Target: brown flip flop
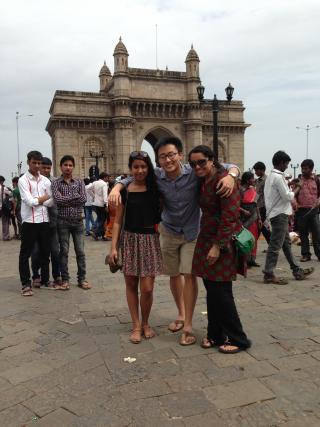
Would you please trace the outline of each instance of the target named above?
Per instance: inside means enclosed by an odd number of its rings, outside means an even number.
[[[180,339],[179,344],[183,346],[187,346],[195,344],[196,340],[196,338],[194,334],[190,332],[183,332]]]
[[[173,333],[180,331],[184,326],[184,321],[182,320],[177,319],[169,324],[168,329],[170,331]]]

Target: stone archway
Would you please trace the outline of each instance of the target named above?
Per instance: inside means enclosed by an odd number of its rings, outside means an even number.
[[[106,171],[106,155],[103,143],[101,139],[94,136],[91,136],[84,142],[83,147],[81,161],[81,169],[83,177],[89,176],[89,171],[90,167],[96,164],[96,159],[89,154],[103,154],[103,157],[98,159],[98,166],[100,172]]]
[[[160,126],[156,126],[147,131],[141,142],[141,149],[147,151],[154,165],[156,165],[155,157],[154,148],[157,143],[161,138],[166,137],[175,136],[169,130],[164,127]]]

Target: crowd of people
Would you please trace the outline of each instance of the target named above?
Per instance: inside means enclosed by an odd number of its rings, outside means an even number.
[[[291,159],[287,153],[279,150],[272,158],[273,168],[267,177],[264,162],[257,162],[253,167],[256,177],[251,170],[240,175],[238,167],[232,164],[219,164],[209,147],[202,145],[193,148],[188,154],[188,164],[183,164],[183,145],[179,139],[171,137],[159,140],[155,148],[158,167],[154,168],[147,151],[133,151],[128,160],[130,175],[115,178],[102,171],[98,178],[82,180],[73,176],[75,161],[72,155],[64,155],[60,161],[61,176],[55,179],[51,175],[52,162],[37,151],[30,151],[27,156],[28,172],[12,180],[12,188],[5,186],[5,178],[0,176],[2,230],[4,241],[10,240],[9,227],[12,222],[16,239],[20,239],[19,270],[23,296],[33,296],[33,286],[45,289],[66,291],[70,289],[70,279],[68,267],[69,242],[72,235],[76,257],[78,287],[88,290],[93,286],[86,278],[86,256],[84,248],[84,236],[92,236],[94,240],[112,240],[107,258],[111,271],[121,269],[125,280],[127,304],[132,320],[132,330],[129,338],[132,343],[139,344],[143,338],[152,339],[156,333],[148,321],[152,307],[155,278],[162,273],[169,277],[171,291],[177,310],[176,318],[167,327],[173,333],[181,331],[179,342],[184,347],[196,343],[192,322],[198,294],[197,277],[202,279],[206,292],[208,322],[207,333],[200,343],[203,348],[217,347],[221,353],[234,353],[247,349],[251,344],[242,326],[233,296],[233,284],[238,274],[246,276],[248,268],[259,267],[256,257],[261,232],[268,244],[263,272],[265,284],[285,285],[289,280],[274,274],[281,248],[296,280],[303,280],[314,271],[314,267],[302,268],[292,253],[290,231],[298,232],[301,240],[301,262],[309,262],[311,258],[309,234],[311,234],[315,256],[320,260],[320,227],[319,223],[320,185],[319,177],[313,173],[314,165],[311,159],[304,160],[301,165],[301,175],[292,181],[285,173]],[[243,229],[249,230],[255,241],[253,249],[246,256],[237,249],[236,238]],[[52,281],[50,281],[49,266],[51,261]]]

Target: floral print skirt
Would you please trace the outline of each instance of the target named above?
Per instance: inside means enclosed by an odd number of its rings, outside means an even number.
[[[122,269],[123,275],[146,277],[153,277],[161,274],[163,269],[163,265],[159,237],[159,233],[151,234],[147,234],[133,233],[128,231],[124,231],[121,240]]]

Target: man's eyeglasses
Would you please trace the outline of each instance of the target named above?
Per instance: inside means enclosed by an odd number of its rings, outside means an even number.
[[[178,153],[179,152],[170,152],[167,154],[160,154],[162,155],[158,156],[158,160],[163,161],[164,161],[168,158],[169,160],[173,160]]]
[[[134,151],[130,153],[130,158],[135,159],[139,158],[140,157],[145,158],[149,157],[148,153],[144,151]]]
[[[201,168],[205,167],[208,161],[208,159],[201,159],[199,160],[189,161],[189,165],[194,169],[195,169],[197,165],[198,166]]]

